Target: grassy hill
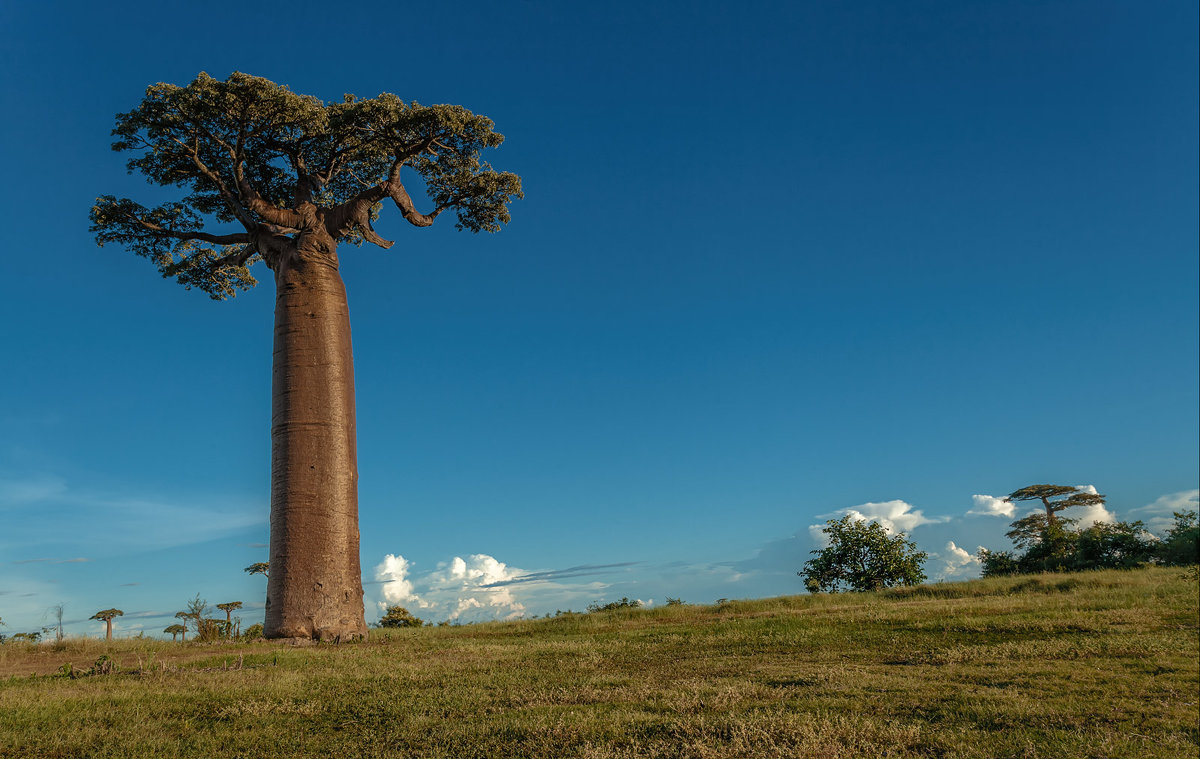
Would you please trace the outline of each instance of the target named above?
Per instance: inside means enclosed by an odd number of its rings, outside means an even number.
[[[1181,569],[1154,569],[993,579],[854,595],[807,596],[562,616],[553,619],[375,632],[366,644],[290,647],[270,643],[206,645],[143,640],[0,646],[0,756],[111,757],[413,756],[428,757],[796,757],[951,756],[960,757],[1197,757],[1199,742],[1198,583]],[[103,655],[120,665],[114,672],[72,678],[55,672],[69,663],[78,674]]]

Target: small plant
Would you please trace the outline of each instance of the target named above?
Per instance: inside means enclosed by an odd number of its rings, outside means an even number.
[[[666,597],[666,606],[680,606],[684,604],[684,603],[680,598],[672,597]]]
[[[243,641],[254,641],[263,637],[264,629],[263,625],[261,623],[257,623],[248,627],[241,637]]]
[[[88,674],[101,675],[115,674],[120,671],[120,666],[118,662],[110,657],[106,654],[99,656]]]

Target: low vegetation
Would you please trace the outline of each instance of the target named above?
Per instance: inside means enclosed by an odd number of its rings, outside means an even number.
[[[988,578],[964,583],[906,586],[865,593],[804,595],[706,606],[686,604],[568,614],[540,620],[373,630],[367,643],[295,647],[272,643],[70,639],[0,646],[0,757],[351,756],[476,757],[780,757],[939,756],[972,757],[1195,757],[1199,745],[1198,587],[1194,575],[1177,568],[1153,568]]]

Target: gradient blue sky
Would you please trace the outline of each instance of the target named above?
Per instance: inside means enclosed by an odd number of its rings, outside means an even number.
[[[801,592],[797,570],[815,546],[812,526],[852,509],[908,530],[929,553],[932,579],[972,576],[976,547],[1006,548],[1006,518],[988,498],[1036,482],[1094,485],[1109,496],[1109,514],[1161,526],[1172,508],[1196,504],[1198,474],[1197,3],[944,1],[894,3],[538,3],[372,4],[341,17],[314,3],[5,3],[0,11],[4,250],[0,308],[6,366],[0,377],[0,609],[9,633],[45,625],[47,607],[62,601],[72,634],[102,632],[85,618],[101,607],[124,608],[118,632],[159,631],[190,596],[247,602],[246,624],[260,618],[265,583],[240,569],[267,556],[271,284],[221,304],[161,279],[144,259],[91,241],[86,214],[96,195],[111,193],[157,202],[165,192],[124,173],[123,157],[108,150],[114,114],[136,105],[146,85],[243,70],[327,99],[389,91],[424,103],[455,102],[491,117],[508,140],[491,161],[522,176],[528,194],[496,236],[410,228],[387,211],[377,228],[397,246],[343,251],[356,351],[362,550],[369,620],[389,597],[434,620],[538,614],[620,596],[697,601]]]

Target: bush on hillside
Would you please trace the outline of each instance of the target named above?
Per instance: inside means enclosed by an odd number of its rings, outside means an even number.
[[[588,605],[587,610],[590,613],[623,609],[630,609],[639,608],[643,605],[636,599],[632,600],[626,597],[623,597],[616,601],[607,603],[595,602]]]

